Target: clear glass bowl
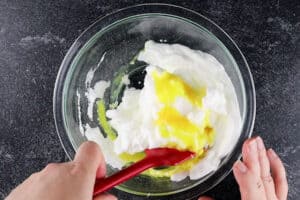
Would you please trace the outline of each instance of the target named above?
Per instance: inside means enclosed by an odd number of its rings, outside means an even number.
[[[100,80],[111,80],[120,67],[126,65],[139,50],[143,48],[145,41],[152,40],[158,42],[177,43],[212,54],[224,67],[232,81],[237,94],[242,120],[242,127],[240,137],[232,152],[223,158],[217,170],[198,180],[193,180],[186,179],[180,182],[173,182],[168,179],[151,178],[146,176],[139,176],[116,187],[112,192],[125,199],[138,199],[146,196],[151,199],[189,199],[206,191],[224,179],[231,170],[233,164],[240,156],[242,143],[247,138],[251,136],[255,117],[255,90],[251,74],[247,63],[243,55],[235,43],[222,29],[209,19],[193,11],[177,6],[162,4],[144,4],[119,10],[101,18],[85,30],[72,45],[62,63],[57,77],[54,94],[54,115],[57,131],[62,144],[69,158],[73,160],[76,150],[86,139],[80,132],[78,112],[78,105],[84,110],[81,114],[82,121],[98,125],[97,120],[93,121],[89,120],[86,113],[87,101],[77,99],[77,92],[84,96],[85,88],[85,80],[89,70],[96,67],[104,54],[104,59],[100,67],[96,70],[91,85]],[[108,173],[114,173],[114,169],[108,167]]]

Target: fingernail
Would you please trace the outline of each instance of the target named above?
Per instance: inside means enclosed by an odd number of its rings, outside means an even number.
[[[247,168],[243,162],[239,161],[237,161],[236,164],[237,169],[242,173],[246,173],[247,169]]]
[[[251,140],[249,143],[249,152],[252,153],[257,151],[257,144],[255,140]]]
[[[269,151],[270,158],[272,159],[276,159],[278,157],[274,150],[270,148],[268,151]]]
[[[263,141],[261,137],[257,137],[256,139],[258,150],[264,150],[265,148]]]

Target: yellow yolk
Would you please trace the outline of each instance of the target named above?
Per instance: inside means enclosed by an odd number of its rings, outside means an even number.
[[[189,170],[195,164],[205,156],[206,149],[213,145],[215,132],[209,122],[210,111],[202,109],[205,115],[203,121],[200,125],[192,122],[185,116],[180,113],[177,109],[173,107],[176,98],[181,97],[185,98],[192,104],[198,108],[202,108],[202,99],[206,94],[206,90],[203,88],[193,88],[185,82],[179,77],[173,74],[167,72],[163,72],[160,74],[155,71],[151,74],[154,80],[156,94],[159,101],[163,106],[157,115],[156,123],[162,136],[163,137],[176,139],[177,142],[168,143],[166,147],[175,148],[181,150],[188,150],[196,153],[196,157],[176,166],[160,170],[152,169],[148,170],[146,174],[158,177],[170,176],[176,173]]]
[[[127,163],[136,162],[144,158],[145,157],[145,153],[143,152],[137,152],[139,153],[131,154],[127,153],[123,153],[119,155],[120,159],[121,159]]]
[[[155,84],[156,93],[159,101],[165,105],[169,105],[173,104],[177,97],[182,96],[180,97],[184,97],[188,100],[193,104],[199,107],[201,107],[202,103],[202,98],[205,96],[206,90],[202,88],[198,89],[193,88],[186,83],[179,77],[170,73],[166,72],[159,74],[155,71],[152,74]]]
[[[175,139],[176,142],[170,142],[164,147],[175,148],[181,150],[188,150],[194,152],[196,156],[178,165],[162,169],[149,169],[142,174],[158,177],[169,177],[177,173],[189,170],[204,157],[208,148],[213,145],[215,132],[211,125],[209,120],[210,112],[209,110],[202,109],[202,99],[206,94],[205,88],[193,88],[177,76],[166,72],[158,73],[157,71],[153,71],[152,76],[155,86],[156,95],[160,103],[163,105],[157,114],[157,117],[155,123],[159,130],[162,137]],[[180,113],[173,105],[177,97],[182,97],[188,100],[193,105],[202,110],[205,115],[201,124],[196,124]],[[130,163],[138,161],[145,157],[145,153],[143,152],[133,154],[123,153],[118,156],[125,162],[129,164]]]
[[[167,146],[181,150],[188,150],[196,153],[197,154],[202,154],[205,147],[211,145],[213,141],[212,140],[213,130],[209,123],[209,114],[208,110],[205,114],[205,117],[202,124],[197,126],[197,125],[190,121],[184,116],[179,113],[175,108],[166,106],[167,107],[162,108],[158,114],[158,119],[157,117],[156,123],[159,128],[161,135],[166,138],[171,138],[171,137],[175,138],[180,142],[176,143],[171,143]]]

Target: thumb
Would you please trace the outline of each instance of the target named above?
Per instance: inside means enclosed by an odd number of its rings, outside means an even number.
[[[89,174],[93,175],[93,179],[95,176],[99,177],[103,177],[105,174],[106,169],[105,164],[104,158],[99,147],[99,145],[93,142],[87,141],[89,142],[84,142],[79,148],[75,156],[74,161],[76,163],[82,166],[87,172]]]
[[[110,194],[106,193],[102,194],[101,194],[94,198],[93,200],[116,200],[118,199],[114,196]]]

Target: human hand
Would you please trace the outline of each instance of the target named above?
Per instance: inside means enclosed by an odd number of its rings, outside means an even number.
[[[93,190],[96,177],[100,178],[105,176],[106,170],[104,159],[102,154],[97,144],[92,142],[85,142],[79,148],[73,161],[65,163],[59,163],[61,164],[53,163],[48,165],[41,171],[32,175],[16,188],[9,195],[6,200],[72,200],[114,200],[117,198],[109,194],[102,194],[93,199]]]
[[[271,149],[267,150],[266,149],[262,140],[259,136],[255,138],[252,138],[245,141],[243,147],[242,151],[243,161],[236,161],[233,167],[233,172],[236,180],[239,186],[242,200],[287,200],[288,187],[285,170],[284,166],[282,162],[275,152]],[[207,197],[200,197],[199,200],[212,200],[211,198]]]

